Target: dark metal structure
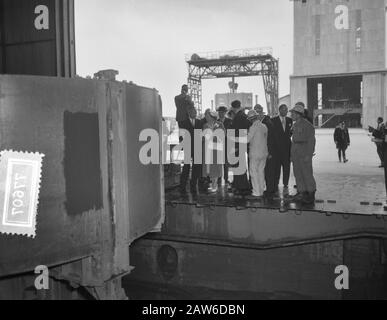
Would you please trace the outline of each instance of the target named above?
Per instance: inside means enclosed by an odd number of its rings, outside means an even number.
[[[74,16],[74,0],[0,0],[0,74],[19,74],[45,76],[74,77],[76,74]]]
[[[144,127],[160,132],[162,115],[161,100],[156,90],[116,81],[76,79],[12,75],[0,75],[1,111],[0,124],[3,133],[0,150],[19,150],[25,152],[39,152],[45,155],[43,166],[37,221],[36,235],[34,239],[16,235],[0,234],[0,299],[23,299],[27,297],[27,288],[32,287],[31,296],[36,293],[33,270],[40,265],[48,266],[51,278],[69,283],[73,288],[84,287],[96,298],[105,299],[123,298],[119,279],[131,271],[128,247],[134,240],[150,232],[159,230],[163,222],[164,210],[164,195],[162,165],[143,166],[138,156],[142,145],[138,138]]]
[[[132,241],[150,232],[160,230],[164,215],[163,169],[161,165],[143,166],[138,157],[142,143],[137,139],[144,128],[160,131],[162,114],[161,98],[156,90],[115,81],[116,70],[107,70],[97,73],[94,80],[75,78],[74,0],[0,0],[0,105],[2,112],[0,123],[2,130],[1,150],[17,150],[25,152],[39,152],[45,155],[43,166],[37,221],[36,239],[0,233],[0,299],[58,299],[79,298],[79,288],[98,299],[120,299],[125,297],[121,288],[120,278],[131,271],[128,248]],[[34,286],[34,269],[41,265],[49,267],[50,291],[41,294]],[[130,181],[138,181],[135,185]]]
[[[349,213],[346,207],[326,201],[318,201],[315,206],[303,206],[278,200],[273,202],[238,200],[224,189],[213,195],[183,196],[177,191],[168,191],[166,195],[166,220],[161,233],[149,235],[136,241],[130,249],[131,264],[136,269],[128,276],[123,278],[123,287],[129,289],[128,294],[131,299],[238,299],[242,300],[257,299],[349,299],[385,299],[387,295],[387,216],[382,205],[359,205]],[[335,286],[335,268],[342,265],[347,266],[351,272],[349,278],[350,290],[338,291]]]
[[[272,50],[268,48],[259,49],[239,50],[227,52],[219,52],[187,55],[186,60],[188,65],[189,73],[188,82],[191,96],[200,113],[202,113],[202,80],[221,78],[232,78],[233,83],[237,77],[243,77],[262,76],[263,80],[268,111],[270,115],[274,115],[279,99],[279,61],[272,56]]]

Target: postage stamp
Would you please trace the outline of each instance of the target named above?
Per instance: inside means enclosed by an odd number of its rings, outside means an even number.
[[[39,198],[42,166],[44,155],[37,153],[27,153],[11,151],[2,151],[0,154],[0,233],[11,235],[17,235],[35,238],[36,234],[36,220]]]

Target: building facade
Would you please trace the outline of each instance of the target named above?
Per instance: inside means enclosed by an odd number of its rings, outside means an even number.
[[[292,105],[299,101],[305,101],[311,115],[312,113],[316,123],[323,127],[333,127],[340,121],[345,120],[349,126],[366,128],[370,125],[375,125],[376,118],[380,116],[387,117],[387,98],[386,75],[387,67],[386,30],[387,26],[386,11],[387,0],[373,0],[369,1],[357,0],[300,0],[294,2],[294,71],[291,77],[291,95]]]

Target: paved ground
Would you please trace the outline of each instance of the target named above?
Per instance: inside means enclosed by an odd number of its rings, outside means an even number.
[[[334,200],[338,202],[344,202],[350,206],[352,202],[358,204],[361,202],[385,202],[386,196],[384,177],[384,169],[379,168],[380,161],[376,151],[376,147],[367,131],[360,129],[349,129],[351,145],[347,151],[347,157],[350,161],[345,164],[339,162],[337,150],[333,140],[334,129],[318,129],[316,132],[316,156],[314,159],[314,166],[315,176],[318,188],[317,198],[324,200]],[[296,185],[292,171],[290,186]]]
[[[316,197],[321,200],[325,201],[324,209],[335,211],[339,208],[341,212],[362,213],[379,213],[384,212],[380,206],[381,203],[386,204],[386,193],[384,179],[384,170],[379,167],[380,161],[376,151],[376,147],[367,131],[360,129],[349,129],[351,145],[347,151],[347,157],[350,161],[345,164],[339,162],[337,151],[333,139],[333,129],[318,129],[316,132],[317,145],[316,146],[316,156],[314,160],[314,168],[318,191]],[[327,204],[328,201],[336,201],[336,204]],[[292,175],[292,182],[290,185],[296,184]]]
[[[386,194],[384,182],[384,170],[379,168],[380,162],[376,150],[375,144],[371,142],[371,138],[365,130],[355,129],[350,130],[351,141],[351,145],[347,151],[347,155],[349,162],[345,164],[338,161],[337,151],[333,141],[333,130],[327,129],[317,130],[317,139],[316,156],[314,164],[316,178],[318,186],[318,198],[326,200],[331,200],[344,201],[349,204],[352,202],[385,202],[386,198]]]

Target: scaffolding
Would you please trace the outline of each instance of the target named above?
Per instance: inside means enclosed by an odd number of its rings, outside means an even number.
[[[186,61],[188,65],[189,76],[188,77],[188,82],[190,94],[201,115],[203,110],[202,99],[202,80],[222,78],[231,78],[233,82],[237,77],[243,77],[262,76],[269,116],[275,115],[279,99],[279,60],[272,57],[272,48],[256,48],[254,49],[249,49],[220,52],[195,53],[186,55]]]

